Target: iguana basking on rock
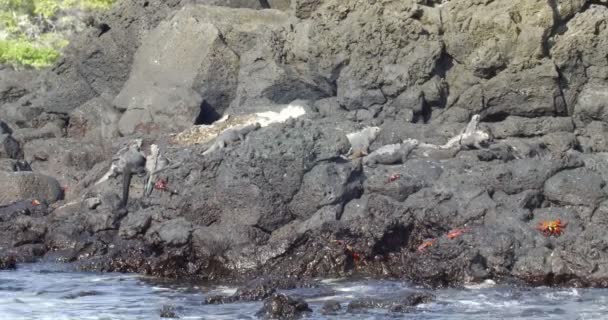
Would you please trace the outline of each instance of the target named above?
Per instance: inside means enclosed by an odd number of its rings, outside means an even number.
[[[141,151],[142,139],[135,139],[126,146],[119,150],[112,158],[110,167],[104,176],[95,183],[96,185],[106,181],[110,178],[113,178],[123,173],[129,163],[134,170],[136,166],[139,172],[145,172],[146,155]]]
[[[376,138],[380,131],[380,127],[367,127],[359,131],[347,134],[346,137],[350,143],[351,147],[347,155],[349,158],[354,159],[360,158],[368,155],[368,150],[370,145]]]
[[[146,157],[141,150],[142,140],[137,138],[128,145],[120,150],[113,156],[110,169],[108,171],[96,184],[99,184],[107,180],[111,177],[115,177],[121,174],[123,175],[122,196],[120,204],[120,209],[125,209],[127,205],[128,201],[131,178],[133,174],[144,175],[146,172]]]
[[[442,149],[447,149],[456,147],[461,148],[472,148],[481,149],[485,144],[489,142],[490,138],[489,133],[479,129],[480,115],[474,114],[471,119],[467,126],[462,133],[450,139],[445,145],[441,146]]]
[[[377,164],[387,165],[400,163],[405,162],[408,156],[419,144],[418,140],[413,139],[409,139],[404,141],[400,144],[396,144],[386,145],[379,148],[363,158],[363,164],[371,167]]]
[[[261,127],[259,123],[251,124],[239,127],[235,127],[227,129],[218,135],[214,142],[207,150],[203,152],[203,155],[206,155],[218,150],[225,148],[227,146],[239,141],[244,141],[246,136],[251,132],[256,130]]]
[[[423,147],[443,150],[452,149],[474,149],[472,148],[480,149],[487,145],[491,141],[491,137],[489,133],[480,129],[479,127],[480,119],[480,115],[476,114],[471,119],[464,130],[459,134],[448,140],[448,142],[443,145],[438,145],[423,143],[419,145]]]

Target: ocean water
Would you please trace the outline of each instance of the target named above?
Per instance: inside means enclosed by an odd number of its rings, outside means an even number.
[[[160,319],[160,310],[163,305],[172,305],[180,319],[256,319],[255,314],[262,306],[262,302],[216,305],[203,305],[202,302],[206,295],[231,294],[236,291],[236,287],[220,286],[195,286],[182,283],[162,282],[136,275],[109,273],[94,273],[74,272],[68,265],[54,264],[30,264],[19,266],[16,271],[0,271],[0,320],[22,320],[45,319],[51,320],[122,319]],[[608,319],[608,289],[536,288],[523,288],[496,285],[490,282],[461,289],[428,290],[438,298],[431,303],[419,305],[407,313],[393,313],[383,309],[374,309],[359,313],[349,313],[346,309],[348,302],[358,298],[369,297],[392,299],[404,293],[425,290],[404,282],[396,281],[325,279],[318,288],[288,290],[284,292],[294,297],[304,298],[313,311],[303,319],[505,319]],[[319,311],[326,300],[336,300],[342,304],[342,310],[335,316],[323,316]]]

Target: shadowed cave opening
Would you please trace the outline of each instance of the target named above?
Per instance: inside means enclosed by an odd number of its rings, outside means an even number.
[[[200,107],[200,111],[199,114],[195,120],[194,125],[209,125],[220,119],[223,116],[215,110],[207,101],[203,101],[203,102]]]

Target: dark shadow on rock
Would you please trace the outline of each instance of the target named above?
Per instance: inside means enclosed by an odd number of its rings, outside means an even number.
[[[195,121],[194,125],[206,125],[211,124],[220,119],[222,115],[217,112],[207,101],[203,101],[200,108],[200,112],[198,116]]]

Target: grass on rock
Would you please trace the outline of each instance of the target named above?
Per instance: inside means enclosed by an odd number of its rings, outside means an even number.
[[[61,56],[61,49],[67,45],[67,36],[75,30],[84,29],[83,13],[99,10],[105,10],[111,7],[116,0],[0,0],[0,64],[8,64],[18,68],[30,67],[37,68],[49,67]]]

